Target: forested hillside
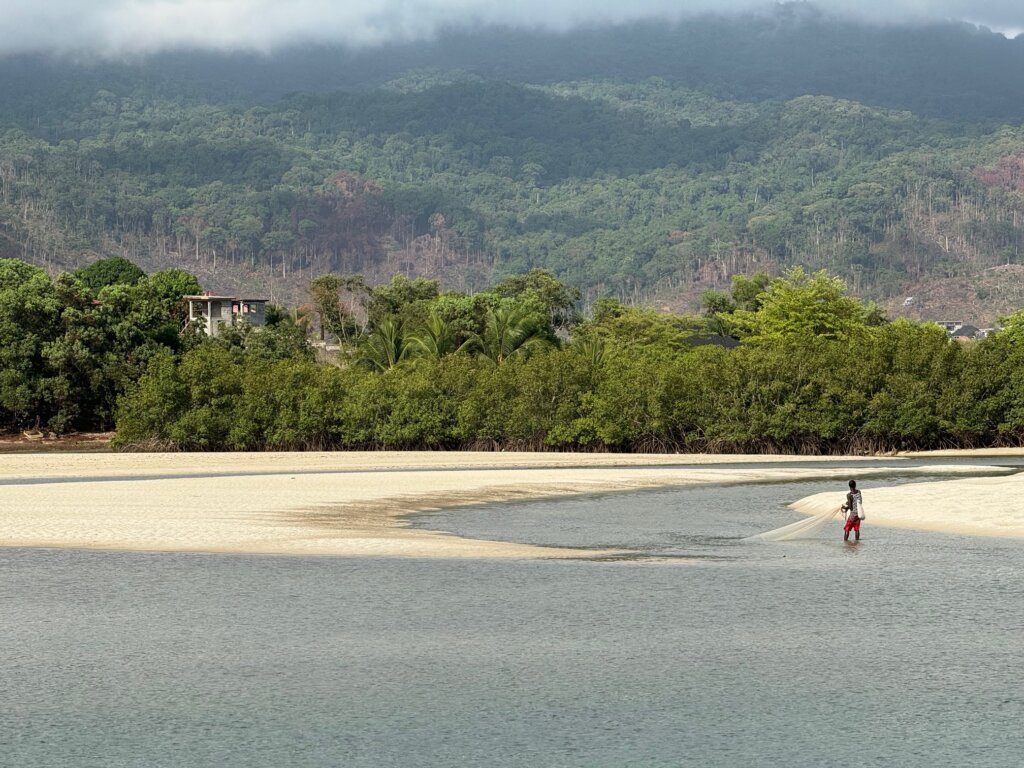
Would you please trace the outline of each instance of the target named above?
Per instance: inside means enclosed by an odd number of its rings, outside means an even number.
[[[672,28],[592,29],[561,36],[494,30],[357,54],[321,49],[271,58],[166,55],[133,63],[73,63],[25,57],[2,61],[0,79],[0,253],[60,271],[113,255],[126,256],[149,270],[185,267],[211,289],[263,292],[289,304],[304,301],[309,280],[326,272],[363,273],[374,283],[399,272],[436,278],[455,290],[478,290],[502,276],[542,266],[581,290],[587,304],[601,296],[694,309],[704,288],[724,286],[735,272],[780,272],[795,264],[828,269],[864,298],[901,300],[904,294],[936,296],[926,310],[936,316],[955,310],[941,291],[927,293],[928,285],[956,280],[970,296],[955,307],[984,322],[1024,304],[1018,285],[1024,202],[1024,79],[1024,43],[965,26],[876,28],[836,22],[800,5],[738,23],[705,18]]]

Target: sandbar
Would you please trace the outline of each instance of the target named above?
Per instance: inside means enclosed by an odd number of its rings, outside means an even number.
[[[772,482],[817,478],[846,479],[850,468],[823,466],[843,458],[749,456],[410,452],[406,453],[108,454],[22,454],[4,457],[0,467],[0,546],[119,550],[314,555],[473,558],[594,557],[609,552],[545,547],[509,542],[478,540],[409,527],[408,515],[453,506],[525,499],[719,483]],[[860,465],[858,472],[911,471],[934,474],[935,468],[908,469],[892,458]],[[995,467],[941,467],[941,472],[992,473]]]
[[[1001,477],[974,477],[908,484],[890,487],[871,489],[869,484],[861,484],[866,514],[865,524],[963,535],[1024,538],[1024,472]],[[820,514],[836,508],[843,502],[844,493],[819,493],[800,500],[791,505],[797,511],[810,515]]]

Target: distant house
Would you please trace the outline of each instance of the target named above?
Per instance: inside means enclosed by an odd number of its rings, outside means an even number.
[[[966,341],[984,337],[979,328],[969,324],[963,324],[951,332],[951,337],[961,341]]]
[[[961,321],[936,321],[936,323],[945,329],[950,338],[962,341],[984,338],[987,334],[974,325]]]
[[[204,294],[183,297],[189,307],[189,320],[199,322],[204,328],[207,335],[213,337],[219,335],[221,327],[225,325],[235,325],[241,322],[245,322],[252,326],[265,326],[265,307],[269,300],[258,298],[242,298]]]

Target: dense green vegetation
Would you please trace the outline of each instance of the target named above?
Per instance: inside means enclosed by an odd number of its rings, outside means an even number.
[[[1024,392],[1020,375],[1024,361],[1024,313],[1009,318],[1005,330],[969,347],[950,340],[938,325],[883,321],[877,310],[845,295],[841,281],[796,269],[783,278],[736,278],[731,295],[706,297],[722,309],[703,317],[671,316],[602,299],[588,319],[573,318],[567,339],[554,333],[574,297],[547,274],[534,272],[473,296],[431,293],[426,280],[415,286],[402,278],[361,297],[369,321],[351,345],[343,345],[340,365],[320,364],[302,356],[271,360],[264,354],[209,342],[185,353],[177,365],[169,352],[152,362],[140,384],[121,403],[119,442],[195,449],[394,448],[514,448],[580,450],[674,450],[828,452],[1020,443],[1024,436]],[[709,342],[719,327],[743,339],[736,349]]]
[[[118,399],[143,373],[152,357],[164,351],[180,353],[189,343],[179,334],[185,323],[180,298],[200,288],[194,277],[178,270],[165,271],[127,283],[120,280],[126,272],[118,262],[108,263],[110,283],[95,290],[102,269],[88,269],[77,275],[65,273],[53,281],[44,270],[14,259],[0,259],[0,430],[40,427],[60,432],[76,429],[107,429],[112,427]]]
[[[101,256],[125,256],[151,270],[180,265],[211,283],[265,290],[272,274],[277,296],[298,302],[309,280],[326,273],[363,273],[372,284],[397,272],[442,279],[444,286],[477,291],[500,277],[542,266],[583,291],[586,304],[606,294],[630,302],[698,295],[703,287],[727,285],[730,274],[763,269],[777,274],[795,263],[843,276],[856,294],[880,299],[900,292],[902,285],[1021,261],[1024,215],[1021,184],[1024,44],[966,26],[874,27],[836,21],[800,4],[757,17],[696,19],[678,26],[581,30],[565,36],[499,30],[453,33],[439,41],[353,53],[327,49],[287,53],[275,58],[170,54],[133,63],[65,62],[22,56],[0,66],[0,253],[58,270],[76,268]]]
[[[975,344],[954,343],[938,325],[885,321],[876,308],[849,297],[836,277],[794,269],[781,278],[737,277],[729,294],[707,294],[704,316],[675,316],[601,299],[587,318],[574,313],[578,294],[541,270],[510,278],[474,295],[440,291],[437,282],[399,277],[374,289],[357,279],[321,281],[311,313],[297,316],[273,309],[266,328],[239,327],[211,340],[183,323],[179,296],[199,289],[192,277],[180,272],[156,273],[131,284],[113,283],[93,294],[74,274],[51,280],[43,271],[14,259],[0,261],[0,427],[62,430],[110,427],[116,414],[119,446],[195,450],[250,450],[322,448],[517,448],[571,450],[673,450],[831,452],[1024,443],[1024,311],[1009,317],[1003,330]],[[333,321],[339,351],[315,355],[306,336]],[[715,331],[728,333],[740,343],[729,348]]]

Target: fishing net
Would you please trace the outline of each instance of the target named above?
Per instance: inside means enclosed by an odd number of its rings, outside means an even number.
[[[841,507],[835,507],[812,517],[775,529],[749,537],[748,540],[755,541],[782,541],[807,537],[835,518],[841,511]]]

